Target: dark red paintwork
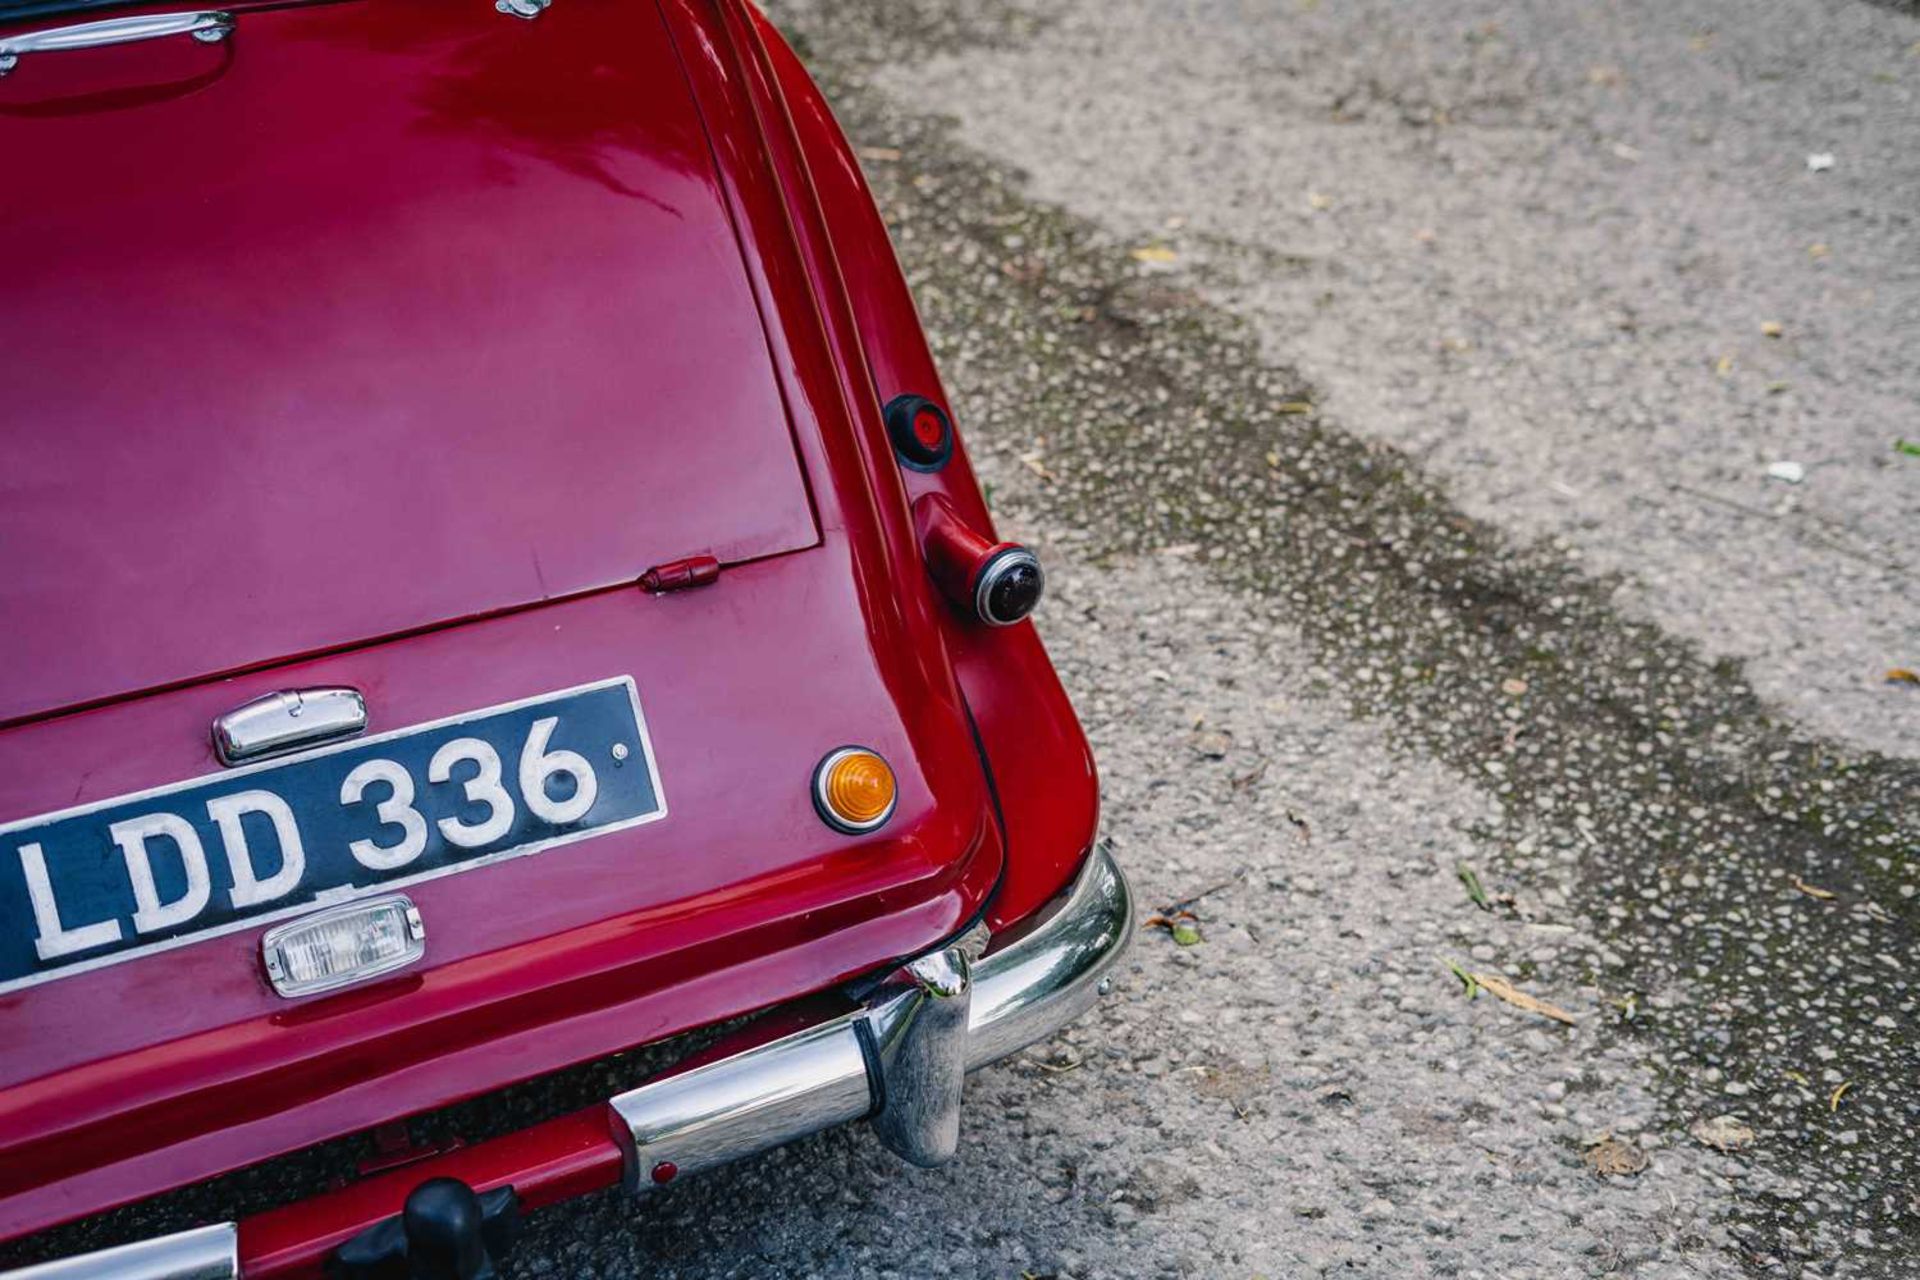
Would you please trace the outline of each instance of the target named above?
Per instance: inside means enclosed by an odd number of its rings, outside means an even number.
[[[342,683],[363,689],[383,730],[627,672],[638,680],[672,813],[665,821],[414,888],[432,938],[423,968],[309,1003],[281,1001],[260,974],[252,930],[0,996],[0,1238],[19,1235],[308,1144],[827,987],[937,943],[984,910],[996,926],[1027,916],[1065,883],[1093,838],[1096,786],[1084,740],[1031,627],[985,629],[948,605],[927,577],[908,503],[936,492],[985,537],[993,530],[962,449],[939,474],[902,473],[888,446],[878,406],[903,391],[945,401],[906,289],[849,147],[791,53],[755,12],[730,0],[564,0],[531,24],[453,0],[355,1],[249,12],[224,47],[173,41],[29,58],[0,85],[0,148],[11,160],[0,216],[24,269],[0,277],[1,612],[9,619],[0,701],[0,822],[214,771],[205,725],[217,714],[274,687]],[[618,1152],[578,1116],[441,1158],[433,1166],[543,1202],[612,1180]],[[412,1166],[242,1225],[249,1275],[311,1268],[345,1234],[392,1211],[428,1166]],[[817,821],[805,784],[822,751],[853,740],[881,749],[901,777],[901,807],[881,834],[850,842]],[[710,554],[727,567],[699,589],[649,595],[634,584],[647,567]]]
[[[1011,848],[1006,871],[988,912],[996,928],[1024,918],[1055,894],[1096,834],[1098,791],[1093,757],[1039,638],[1032,627],[984,628],[943,600],[940,607],[948,654],[992,767]],[[820,92],[770,22],[749,9],[801,147],[806,178],[813,188],[861,340],[877,404],[904,393],[918,393],[948,404],[910,294],[855,154]],[[898,471],[909,501],[934,492],[943,495],[972,527],[991,538],[994,527],[963,446],[939,473]],[[964,442],[964,422],[955,429]]]
[[[698,113],[652,9],[597,0],[563,24],[504,23],[485,5],[388,0],[242,14],[230,51],[182,40],[33,58],[0,84],[0,108],[58,105],[84,80],[152,74],[167,63],[229,61],[216,84],[132,111],[69,111],[0,123],[13,174],[5,223],[19,254],[7,272],[5,410],[10,431],[0,525],[9,568],[0,670],[33,676],[0,681],[0,721],[632,580],[643,568],[698,551],[736,562],[814,545],[817,535],[787,426],[755,303],[716,184]]]

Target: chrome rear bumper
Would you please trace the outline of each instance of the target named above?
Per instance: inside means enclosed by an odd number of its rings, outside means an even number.
[[[30,1267],[6,1273],[4,1280],[235,1280],[240,1274],[237,1250],[237,1229],[233,1223],[224,1223]]]
[[[607,1118],[624,1159],[624,1181],[636,1192],[851,1121],[867,1118],[884,1144],[914,1164],[937,1165],[956,1151],[963,1076],[1052,1033],[1084,1012],[1102,992],[1132,933],[1133,903],[1127,881],[1103,845],[1096,847],[1070,889],[1045,913],[986,956],[975,959],[984,930],[908,963],[853,1001],[851,1009],[807,1024],[775,1017],[749,1023],[700,1056],[608,1101]],[[5,1273],[0,1280],[233,1280],[243,1274],[235,1224],[225,1223]]]
[[[626,1155],[626,1183],[637,1191],[853,1120],[868,1118],[885,1145],[916,1165],[935,1165],[954,1154],[963,1075],[1043,1038],[1083,1013],[1101,993],[1131,934],[1132,898],[1126,879],[1103,844],[1096,847],[1070,891],[1040,923],[991,954],[974,961],[966,940],[907,964],[866,998],[860,1009],[667,1074],[611,1100],[615,1137]]]

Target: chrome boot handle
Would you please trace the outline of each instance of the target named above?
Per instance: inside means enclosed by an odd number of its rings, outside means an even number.
[[[232,15],[221,10],[147,15],[104,20],[0,36],[0,77],[12,71],[23,54],[85,49],[188,34],[202,43],[216,43],[226,38],[235,27]]]
[[[278,691],[264,695],[215,718],[212,733],[217,756],[223,765],[232,766],[354,736],[364,732],[368,722],[367,704],[359,691],[349,687],[326,687]]]

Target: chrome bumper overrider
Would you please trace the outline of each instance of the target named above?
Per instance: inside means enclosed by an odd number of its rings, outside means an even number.
[[[1132,933],[1133,906],[1128,882],[1102,844],[1052,910],[993,954],[974,959],[983,930],[904,965],[844,1013],[796,1029],[786,1024],[750,1024],[706,1054],[608,1102],[613,1136],[625,1155],[625,1183],[641,1190],[850,1121],[868,1118],[881,1142],[910,1162],[929,1167],[950,1157],[957,1147],[963,1075],[1047,1036],[1087,1010],[1103,990]],[[235,1224],[225,1223],[6,1273],[0,1280],[232,1280],[241,1275]]]
[[[636,1191],[837,1125],[867,1117],[886,1146],[914,1164],[933,1166],[954,1154],[963,1075],[1044,1037],[1082,1014],[1100,994],[1131,933],[1132,901],[1128,883],[1104,845],[1099,845],[1055,910],[1022,936],[983,959],[971,960],[966,940],[905,965],[853,1012],[659,1078],[611,1100],[615,1136],[626,1155],[626,1183]]]

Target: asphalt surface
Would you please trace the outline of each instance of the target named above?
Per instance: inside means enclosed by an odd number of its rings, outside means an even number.
[[[611,1193],[534,1216],[514,1276],[693,1277],[1902,1277],[1920,1274],[1920,1066],[1915,969],[1920,890],[1920,689],[1885,677],[1920,664],[1920,459],[1895,448],[1920,434],[1920,17],[1852,0],[1145,3],[1141,0],[785,0],[773,6],[864,153],[1002,530],[1039,546],[1053,573],[1040,624],[1102,762],[1108,832],[1149,908],[1189,910],[1197,942],[1145,925],[1109,1002],[1060,1037],[970,1079],[961,1156],[934,1172],[904,1168],[860,1128],[832,1133],[633,1201]],[[1572,1026],[1499,998],[1500,980],[1570,1016]],[[478,1122],[507,1127],[523,1096]]]
[[[1920,1077],[1914,980],[1920,889],[1920,690],[1885,678],[1920,663],[1920,461],[1895,447],[1920,436],[1920,20],[1865,3],[1209,3],[788,0],[772,9],[828,88],[874,179],[1002,527],[1041,546],[1055,572],[1042,626],[1102,760],[1109,829],[1147,904],[1191,909],[1199,942],[1144,927],[1115,998],[1062,1037],[973,1078],[961,1157],[941,1171],[905,1170],[859,1130],[836,1133],[678,1187],[640,1207],[609,1197],[539,1218],[519,1274],[575,1276],[1905,1276],[1920,1273]],[[1573,1026],[1469,989],[1456,968],[1552,1002]]]

